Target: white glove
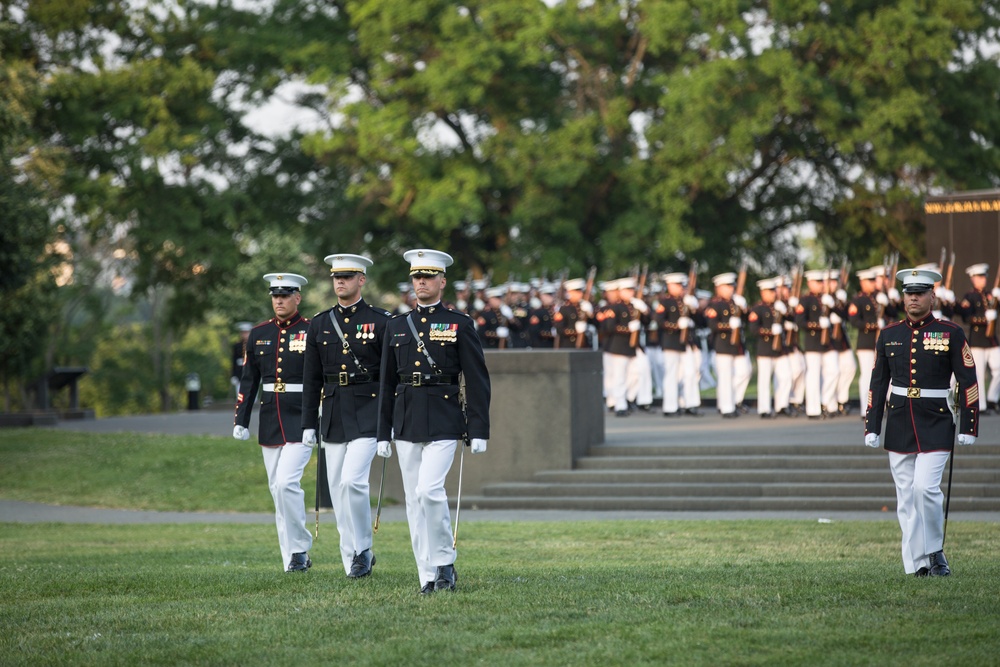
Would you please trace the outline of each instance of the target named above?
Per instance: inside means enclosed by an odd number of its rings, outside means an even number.
[[[787,321],[787,319],[784,323],[784,327],[786,331],[795,331],[797,327],[795,323],[792,321]]]
[[[990,309],[985,311],[985,317],[987,321],[995,321],[997,318],[997,309]]]
[[[639,312],[644,314],[648,313],[649,309],[647,304],[641,299],[637,298],[633,298],[631,301],[631,305]]]
[[[888,291],[888,297],[890,301],[900,301],[900,295],[899,291],[895,288],[890,288]]]
[[[729,318],[729,327],[732,329],[739,329],[742,325],[742,320],[739,316],[734,316]]]
[[[781,334],[783,329],[782,324],[776,322],[771,325],[771,335],[777,336]]]
[[[392,454],[392,450],[390,441],[377,441],[377,448],[376,452],[378,456],[385,458],[389,458]]]
[[[480,298],[476,298],[473,302],[473,309],[477,312],[481,312],[485,307],[485,303]]]
[[[996,298],[1000,299],[1000,287],[996,287],[994,288],[993,288],[991,293],[994,298]]]
[[[239,440],[248,440],[250,436],[249,430],[245,427],[239,425],[235,425],[233,431],[233,438]]]
[[[932,310],[931,312],[934,318],[937,319],[942,319],[943,317],[943,312],[940,310]]]
[[[232,376],[230,381],[233,386],[236,387],[240,384],[240,378],[235,376]]]
[[[836,302],[832,294],[823,294],[821,297],[821,303],[828,308],[833,308]]]
[[[879,446],[879,435],[874,433],[865,433],[865,445],[869,447],[876,448]]]
[[[315,429],[304,429],[302,433],[302,443],[311,447],[316,446],[317,444],[317,434]]]
[[[500,306],[500,312],[505,318],[510,319],[514,318],[513,312],[510,307],[505,304]]]
[[[949,289],[946,289],[946,297],[944,300],[952,304],[955,300],[955,292]]]
[[[847,301],[847,292],[843,289],[838,289],[835,293],[836,298],[838,301],[845,302]]]
[[[790,308],[797,308],[799,304],[799,300],[798,297],[792,296],[788,299],[788,304]]]
[[[628,330],[631,332],[635,332],[641,330],[641,322],[638,320],[631,320],[628,324]]]
[[[786,304],[782,301],[776,301],[773,305],[774,310],[780,314],[783,315],[787,314],[788,310]]]
[[[829,318],[831,323],[834,324],[838,324],[842,323],[842,319],[836,312],[830,314]]]
[[[937,287],[934,291],[935,297],[943,301],[947,301],[946,297],[948,290],[943,287]]]
[[[881,292],[878,292],[875,297],[876,302],[883,307],[889,305],[889,300],[885,293]]]
[[[831,323],[830,318],[822,315],[819,319],[819,327],[822,329],[826,329],[830,328]]]
[[[884,318],[879,318],[877,322],[878,328],[881,329],[879,330],[884,329],[886,322]]]
[[[688,307],[688,309],[693,310],[698,310],[699,306],[698,298],[691,294],[683,296],[683,301],[684,305]]]
[[[965,446],[974,444],[976,440],[976,436],[971,435],[967,434],[958,434],[957,441],[959,445]]]
[[[688,329],[693,327],[693,319],[686,317],[680,317],[677,321],[677,325],[679,329]]]
[[[742,310],[745,310],[747,306],[747,302],[745,298],[741,295],[735,294],[732,298],[735,305]]]
[[[496,328],[496,333],[498,338],[505,339],[509,336],[509,331],[508,327],[502,326]]]
[[[594,312],[593,305],[588,301],[581,301],[579,305],[579,309],[583,312],[589,316],[593,316]]]
[[[587,323],[582,320],[577,320],[574,324],[575,331],[579,334],[585,333],[587,329]]]
[[[542,307],[542,303],[540,299],[536,297],[532,297],[529,301],[530,308],[534,310],[540,309]]]
[[[475,439],[471,439],[470,448],[470,452],[473,454],[484,453],[487,449],[487,440],[474,438]]]

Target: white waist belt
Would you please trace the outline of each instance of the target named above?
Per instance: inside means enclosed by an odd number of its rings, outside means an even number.
[[[947,398],[950,390],[948,389],[923,389],[915,387],[906,388],[893,385],[891,387],[891,393],[898,395],[905,396],[909,398]]]
[[[294,384],[278,382],[279,383],[264,383],[262,386],[262,390],[266,392],[284,393],[289,392],[303,392],[303,384]]]

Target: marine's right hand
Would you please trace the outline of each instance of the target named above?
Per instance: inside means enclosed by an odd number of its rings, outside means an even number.
[[[377,441],[377,455],[384,458],[388,458],[391,457],[392,453],[391,445],[390,441]]]

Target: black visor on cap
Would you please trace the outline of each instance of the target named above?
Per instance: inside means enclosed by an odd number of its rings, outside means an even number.
[[[272,296],[277,295],[289,295],[294,293],[298,291],[298,289],[294,287],[288,286],[276,286],[270,288],[270,293]]]
[[[334,278],[350,278],[358,275],[362,275],[362,272],[352,271],[339,271],[331,273]]]
[[[903,286],[902,293],[919,293],[926,292],[932,290],[934,286],[933,284],[917,283],[910,283]]]

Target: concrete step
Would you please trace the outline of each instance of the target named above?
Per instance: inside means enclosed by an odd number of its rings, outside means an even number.
[[[777,498],[794,497],[810,497],[848,498],[858,496],[882,496],[887,488],[887,481],[875,483],[794,483],[790,482],[711,484],[701,483],[635,483],[629,484],[607,483],[571,483],[551,484],[524,482],[493,484],[483,489],[483,495],[492,498],[525,496],[550,498],[563,497],[599,497],[603,498],[620,497],[673,498],[714,497],[746,498],[769,497]],[[973,498],[1000,498],[1000,486],[993,484],[954,483],[952,489],[952,495]],[[889,480],[889,492],[893,489]]]
[[[891,483],[891,474],[887,466],[883,469],[847,469],[776,471],[769,469],[734,470],[686,469],[677,470],[665,469],[642,470],[588,469],[557,471],[543,471],[536,474],[531,481],[548,484],[600,482],[624,484],[641,483],[655,483],[659,484],[678,483],[726,484],[733,483],[766,483],[780,480],[803,483]],[[956,466],[956,478],[965,483],[1000,483],[1000,468],[988,469],[966,469]]]
[[[880,511],[895,512],[895,497],[890,485],[889,493],[875,496],[835,497],[807,497],[799,496],[777,497],[650,497],[620,496],[613,497],[573,496],[551,498],[538,496],[498,497],[476,496],[463,497],[463,506],[475,509],[523,509],[625,511],[826,511]],[[953,490],[950,506],[950,512],[1000,512],[1000,498],[974,498],[955,495]]]
[[[876,455],[828,456],[816,455],[762,456],[749,454],[716,457],[698,456],[615,456],[583,457],[577,460],[575,468],[587,470],[602,469],[600,470],[701,469],[708,467],[716,469],[743,470],[751,469],[764,470],[823,470],[848,468],[853,469],[887,469],[888,465],[884,457]]]
[[[841,444],[802,444],[744,445],[728,443],[716,443],[708,442],[695,445],[683,444],[603,445],[589,447],[587,454],[587,458],[616,457],[635,457],[680,456],[712,458],[719,457],[752,456],[758,457],[767,456],[826,456],[851,456],[874,457],[884,464],[887,453],[881,449],[866,448],[863,444],[863,432],[861,432],[857,443]],[[1000,445],[981,445],[977,444],[970,447],[957,447],[956,460],[1000,457]]]

